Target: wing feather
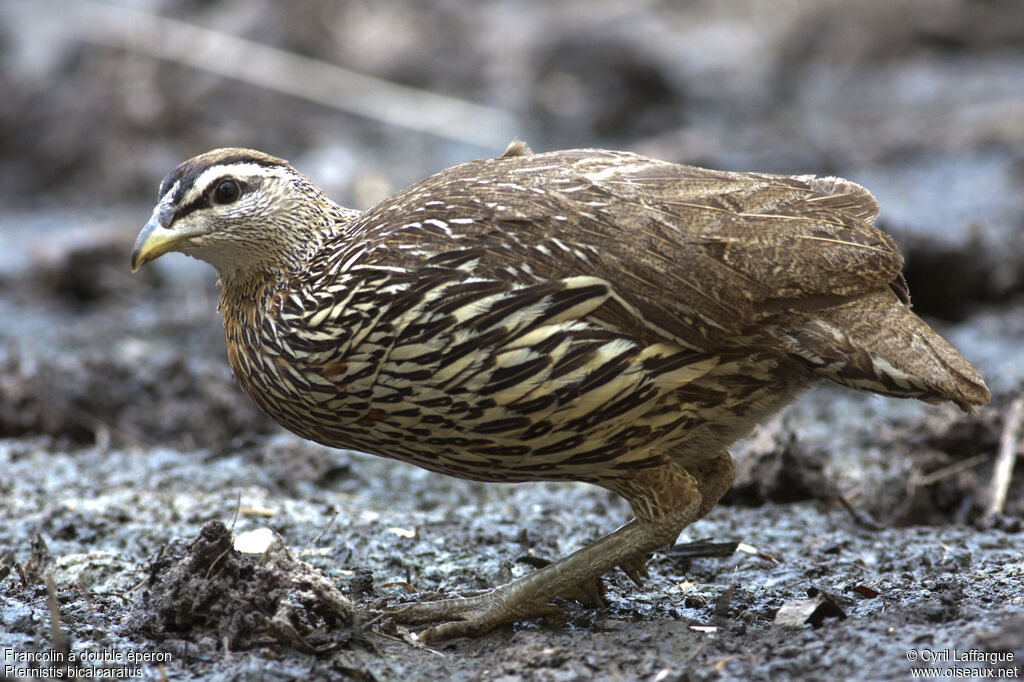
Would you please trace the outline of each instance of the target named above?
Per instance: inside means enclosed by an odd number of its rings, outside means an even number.
[[[901,258],[892,240],[870,223],[879,210],[871,194],[857,184],[840,179],[716,171],[653,160],[627,153],[586,150],[569,151],[481,160],[456,166],[414,185],[364,213],[356,227],[360,240],[387,242],[396,229],[387,216],[390,205],[412,206],[415,219],[402,235],[403,253],[381,248],[391,261],[405,256],[414,268],[416,258],[470,249],[483,249],[473,274],[501,279],[516,278],[528,283],[574,276],[592,276],[614,284],[615,299],[594,314],[615,325],[628,324],[632,315],[690,346],[707,346],[787,309],[807,311],[886,288],[900,280]],[[425,221],[446,229],[418,230]],[[375,230],[375,225],[389,225],[389,232]]]

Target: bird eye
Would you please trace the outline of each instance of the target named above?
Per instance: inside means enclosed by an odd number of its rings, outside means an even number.
[[[217,184],[212,196],[213,203],[218,204],[228,204],[232,203],[238,199],[241,193],[241,188],[237,180],[231,179],[225,179]]]

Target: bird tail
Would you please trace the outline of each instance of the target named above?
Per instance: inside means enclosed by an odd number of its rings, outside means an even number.
[[[786,331],[785,340],[791,352],[809,361],[816,373],[848,387],[896,397],[915,398],[928,402],[952,401],[966,412],[989,401],[991,394],[981,377],[968,361],[912,311],[896,292],[887,289],[837,306],[817,311]]]

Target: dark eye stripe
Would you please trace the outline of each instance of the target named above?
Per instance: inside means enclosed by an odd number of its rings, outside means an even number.
[[[197,210],[213,206],[213,196],[217,186],[229,178],[222,176],[211,183],[207,190],[190,202],[178,208],[170,224],[179,219],[184,217]],[[246,183],[236,179],[240,190],[239,197],[243,196],[249,190],[250,186]]]
[[[202,195],[188,204],[182,206],[175,211],[175,214],[168,227],[177,220],[184,217],[201,208],[208,207],[210,203],[208,196]]]
[[[200,177],[211,168],[222,166],[229,172],[231,165],[252,164],[267,168],[277,167],[291,170],[291,166],[285,161],[257,151],[238,148],[231,148],[212,151],[184,162],[164,178],[160,188],[160,202],[169,199],[168,203],[178,208],[168,226],[176,220],[202,208],[209,207],[215,185],[230,175],[226,173],[210,186],[204,187],[204,193],[186,204],[182,203]],[[252,188],[239,180],[241,195]],[[173,187],[173,196],[166,197]]]

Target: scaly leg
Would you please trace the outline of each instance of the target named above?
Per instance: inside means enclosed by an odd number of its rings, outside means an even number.
[[[559,611],[549,601],[581,585],[591,584],[607,571],[617,566],[643,567],[646,554],[674,542],[681,530],[707,511],[699,490],[718,492],[722,485],[708,485],[709,481],[696,479],[689,472],[671,461],[660,466],[631,472],[629,476],[606,483],[607,487],[621,494],[629,500],[638,517],[618,529],[568,556],[530,574],[477,596],[453,598],[391,607],[388,611],[396,621],[406,623],[443,622],[419,634],[419,640],[426,642],[444,640],[452,637],[481,635],[497,626],[521,619],[547,615]],[[722,467],[711,466],[709,471],[718,472]],[[731,460],[728,474],[731,479]]]

